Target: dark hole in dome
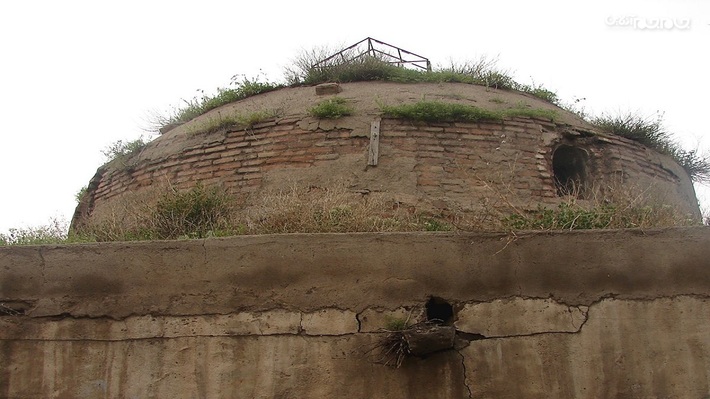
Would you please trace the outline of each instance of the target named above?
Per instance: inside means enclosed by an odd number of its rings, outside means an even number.
[[[454,318],[454,313],[452,305],[451,305],[442,298],[431,296],[426,305],[426,311],[427,321],[447,325],[453,324]]]
[[[587,164],[588,156],[586,151],[577,147],[566,145],[561,145],[553,152],[553,169],[556,188],[558,196],[571,195],[579,197],[583,197],[587,176]]]

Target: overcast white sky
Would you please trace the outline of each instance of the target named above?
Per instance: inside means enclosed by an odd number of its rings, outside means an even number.
[[[710,87],[710,2],[702,0],[586,1],[445,1],[431,2],[359,0],[355,2],[310,1],[233,1],[127,0],[119,2],[66,0],[21,0],[0,2],[0,193],[0,233],[10,228],[46,224],[52,216],[70,219],[75,206],[74,194],[90,180],[103,159],[101,149],[118,140],[139,138],[151,112],[179,105],[182,98],[192,98],[200,88],[209,92],[228,83],[235,73],[253,77],[262,72],[273,80],[280,80],[283,68],[302,50],[324,45],[348,45],[370,36],[430,58],[434,65],[486,55],[499,58],[499,67],[511,69],[518,81],[542,83],[568,101],[583,97],[586,109],[594,112],[635,111],[648,115],[665,112],[665,124],[686,147],[710,151],[710,138],[706,138]],[[704,208],[710,204],[708,188],[701,188]]]

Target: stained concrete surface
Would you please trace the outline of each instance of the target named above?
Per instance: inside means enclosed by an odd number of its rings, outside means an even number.
[[[438,234],[428,233],[283,235],[190,241],[0,248],[0,398],[134,398],[157,397],[194,398],[333,398],[703,398],[710,394],[710,231],[706,228],[548,233],[490,234]],[[455,348],[423,358],[408,358],[398,370],[382,365],[378,345],[390,320],[422,321],[425,304],[432,295],[451,303],[458,337]]]

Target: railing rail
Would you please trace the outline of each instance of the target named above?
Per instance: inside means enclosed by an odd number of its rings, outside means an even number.
[[[366,56],[370,56],[381,60],[387,63],[399,66],[411,65],[411,66],[431,72],[431,64],[428,58],[378,40],[370,37],[368,37],[312,65],[312,68],[324,68],[329,66],[338,57],[344,64]],[[356,52],[356,56],[351,54]]]

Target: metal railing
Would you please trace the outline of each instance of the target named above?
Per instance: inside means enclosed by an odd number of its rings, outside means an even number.
[[[400,66],[410,65],[423,70],[431,71],[431,63],[427,58],[392,45],[383,42],[370,37],[368,37],[318,62],[312,65],[312,68],[325,68],[331,65],[339,58],[338,63],[346,63],[369,56],[390,64]]]

